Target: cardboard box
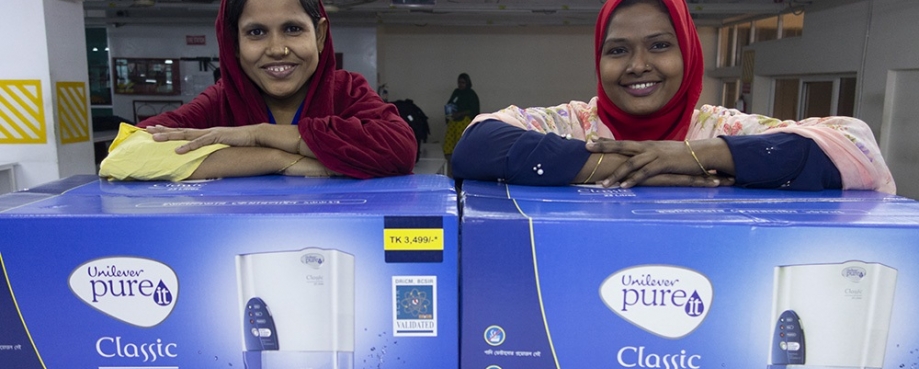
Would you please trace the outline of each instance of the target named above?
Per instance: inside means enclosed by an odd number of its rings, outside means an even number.
[[[74,177],[0,198],[0,368],[297,368],[458,368],[457,205],[452,181],[443,176],[421,175],[367,180],[290,178],[277,176],[184,182],[109,182],[92,177]]]
[[[661,188],[607,189],[592,187],[531,187],[466,181],[462,190],[461,364],[463,368],[829,368],[892,368],[914,366],[919,340],[916,319],[919,308],[919,203],[905,198],[863,191],[788,192],[723,188],[711,189]]]

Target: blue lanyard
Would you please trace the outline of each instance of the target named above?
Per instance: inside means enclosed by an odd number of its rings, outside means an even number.
[[[293,125],[297,125],[298,121],[303,109],[305,102],[306,101],[302,102],[297,111],[291,123]],[[267,112],[268,114],[269,123],[274,124],[276,124],[276,121],[271,112],[269,108]]]

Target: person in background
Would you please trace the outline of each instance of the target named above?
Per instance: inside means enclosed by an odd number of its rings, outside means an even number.
[[[222,0],[216,23],[220,57],[221,78],[196,98],[178,109],[142,121],[135,127],[124,125],[100,168],[100,175],[111,179],[176,180],[273,174],[304,176],[341,176],[364,178],[411,174],[417,149],[412,130],[393,105],[384,102],[361,75],[336,69],[329,21],[320,0]]]
[[[445,112],[447,127],[443,147],[445,157],[447,161],[448,175],[452,175],[450,163],[452,154],[455,146],[472,119],[480,113],[479,102],[478,96],[472,88],[472,83],[469,75],[465,73],[461,73],[457,79],[457,87],[453,92],[445,107]]]
[[[525,185],[599,184],[605,187],[660,186],[734,186],[800,190],[839,189],[862,189],[895,193],[896,186],[869,127],[858,119],[847,117],[810,118],[800,121],[780,120],[760,115],[745,114],[735,109],[705,105],[695,110],[702,88],[703,58],[699,39],[685,0],[609,0],[601,7],[595,31],[595,65],[598,76],[598,95],[588,102],[576,101],[548,108],[521,108],[513,106],[495,113],[478,115],[466,130],[453,155],[454,176],[459,179],[496,180]]]

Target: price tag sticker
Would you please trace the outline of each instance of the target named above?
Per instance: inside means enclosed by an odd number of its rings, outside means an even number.
[[[443,262],[444,240],[443,221],[442,217],[386,217],[384,222],[383,241],[386,262],[392,263],[401,262]]]
[[[393,250],[393,251],[400,250],[404,251],[417,250],[436,250],[443,251],[444,247],[443,236],[443,229],[386,229],[384,232],[384,249],[388,251]]]

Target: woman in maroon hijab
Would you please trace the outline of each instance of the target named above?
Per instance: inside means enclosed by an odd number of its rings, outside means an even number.
[[[410,174],[414,165],[416,145],[410,126],[402,120],[395,107],[383,101],[359,74],[336,69],[329,21],[320,0],[222,0],[216,24],[222,78],[192,101],[176,110],[153,117],[139,123],[153,138],[145,144],[151,146],[170,141],[178,158],[202,149],[197,155],[205,157],[184,174],[170,174],[166,176],[122,175],[134,179],[168,179],[175,180],[283,173],[289,175],[328,176],[340,175],[357,178],[366,178]]]

